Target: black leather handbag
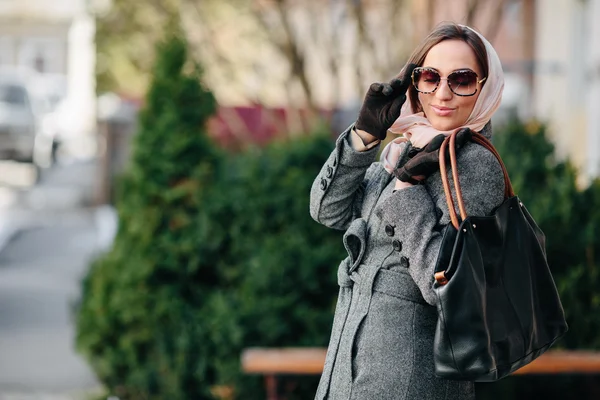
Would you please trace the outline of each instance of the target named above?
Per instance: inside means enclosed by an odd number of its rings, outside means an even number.
[[[434,344],[435,373],[440,377],[453,380],[494,381],[503,378],[541,355],[557,340],[566,333],[568,329],[560,299],[546,259],[545,236],[513,191],[505,166],[492,144],[482,135],[474,133],[472,140],[494,153],[503,168],[505,184],[505,201],[489,216],[467,216],[458,179],[454,134],[447,138],[440,149],[440,168],[451,221],[445,229],[435,271],[434,291],[437,295],[438,319]],[[448,146],[456,197],[460,213],[460,221],[456,213],[446,169],[446,150]]]

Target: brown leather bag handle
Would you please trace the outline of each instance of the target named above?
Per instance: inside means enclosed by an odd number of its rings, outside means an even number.
[[[458,230],[460,225],[452,196],[447,174],[446,161],[445,155],[447,147],[450,146],[450,159],[454,184],[461,217],[463,221],[467,218],[466,210],[459,182],[458,170],[456,156],[456,136],[457,130],[444,140],[440,148],[439,159],[441,177],[452,224]],[[504,197],[507,199],[514,196],[514,192],[505,166],[500,156],[490,141],[478,133],[473,133],[472,140],[484,147],[494,154],[500,164],[503,171],[505,187]],[[445,270],[434,273],[434,277],[439,285],[444,285],[448,283]]]
[[[450,159],[455,190],[461,219],[466,220],[467,216],[459,180],[456,156],[456,147],[455,143],[457,130],[445,139],[440,148],[439,158],[441,177],[452,224],[457,229],[459,229],[459,222],[451,192],[450,186],[448,181],[445,155],[447,147],[450,146]],[[472,140],[492,152],[500,164],[503,171],[505,187],[505,191],[504,195],[506,199],[514,196],[514,192],[505,166],[500,156],[490,141],[478,133],[473,133]]]

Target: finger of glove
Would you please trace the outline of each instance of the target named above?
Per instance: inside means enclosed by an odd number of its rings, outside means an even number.
[[[407,172],[404,168],[399,168],[401,169],[396,170],[394,174],[397,179],[404,182],[408,182],[414,184],[418,184],[419,182],[411,176],[411,174]]]
[[[382,90],[384,86],[384,84],[377,82],[370,84],[369,91],[367,92],[372,93],[380,93]]]
[[[439,151],[430,152],[426,153],[425,152],[421,152],[416,155],[405,164],[404,168],[411,171],[411,173],[416,172],[420,165],[432,165],[437,166],[439,163]]]
[[[408,63],[405,68],[401,78],[403,81],[410,80],[412,76],[413,71],[417,66],[417,64],[412,63]]]
[[[424,147],[423,152],[428,153],[430,153],[439,149],[446,138],[446,136],[442,134],[438,134],[440,135],[437,135]]]
[[[408,78],[403,80],[398,78],[396,78],[390,81],[389,85],[393,88],[393,93],[397,94],[398,95],[404,95],[406,92],[411,81],[410,82],[410,77]]]
[[[396,92],[398,93],[402,93],[403,86],[403,82],[402,80],[398,78],[393,78],[389,83],[390,87]],[[404,92],[406,89],[407,88],[404,88]]]
[[[414,176],[409,172],[403,168],[399,168],[401,169],[396,170],[394,174],[395,177],[403,182],[408,182],[413,184],[414,185],[418,185],[422,179],[425,179],[426,175],[416,175]],[[415,179],[415,177],[419,177],[421,179]]]
[[[395,98],[391,103],[388,110],[387,115],[388,119],[392,124],[400,115],[402,106],[406,100],[406,96],[405,94],[401,94],[401,95]]]
[[[394,87],[390,84],[392,83],[384,83],[386,84],[382,84],[382,93],[386,96],[390,96],[395,93]]]
[[[402,169],[405,173],[412,177],[423,176],[428,176],[439,169],[439,163],[435,162],[424,162],[416,165],[411,165],[410,166],[408,162]]]
[[[397,78],[393,79],[390,83],[396,91],[403,93],[407,90],[411,82],[413,69],[414,70],[418,65],[410,63],[412,64],[407,64],[403,71]]]

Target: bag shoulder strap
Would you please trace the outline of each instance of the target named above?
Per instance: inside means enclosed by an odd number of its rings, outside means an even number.
[[[458,230],[460,225],[452,196],[447,174],[446,159],[446,150],[449,146],[451,169],[461,219],[465,220],[467,216],[459,180],[456,153],[456,134],[457,130],[446,138],[440,147],[439,158],[441,177],[452,224]],[[482,135],[478,133],[473,133],[472,137],[472,141],[488,149],[497,159],[503,171],[505,187],[504,197],[507,199],[514,196],[512,185],[505,166],[499,154],[491,142]]]

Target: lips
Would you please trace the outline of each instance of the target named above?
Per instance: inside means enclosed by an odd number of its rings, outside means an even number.
[[[454,108],[445,107],[441,106],[437,106],[431,105],[430,107],[432,108],[435,113],[439,116],[448,116],[452,114],[455,110]]]

